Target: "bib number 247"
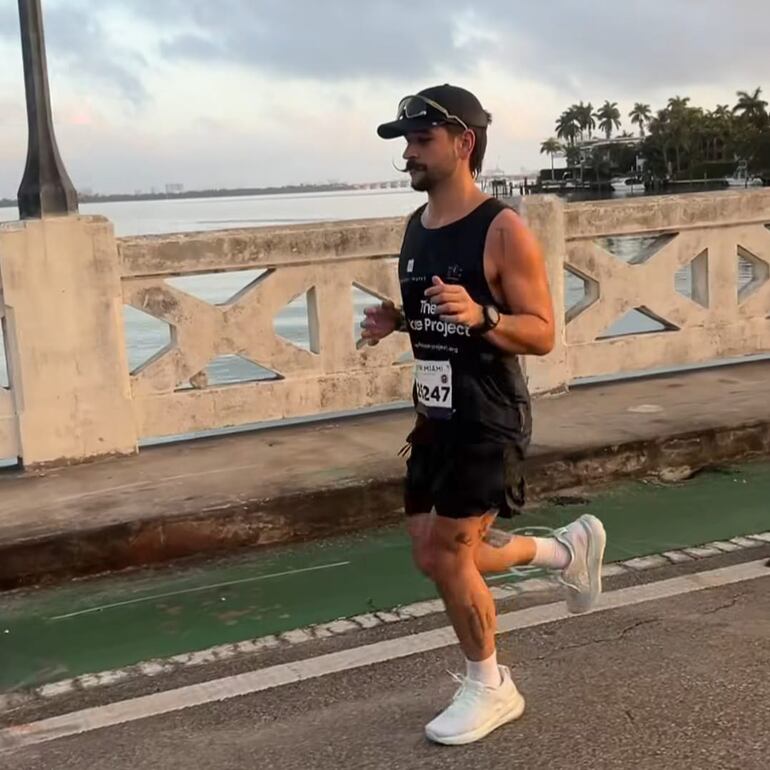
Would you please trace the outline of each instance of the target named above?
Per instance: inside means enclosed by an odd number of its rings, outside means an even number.
[[[452,410],[452,387],[451,366],[448,361],[417,361],[415,368],[415,384],[417,399],[420,404],[428,409]]]

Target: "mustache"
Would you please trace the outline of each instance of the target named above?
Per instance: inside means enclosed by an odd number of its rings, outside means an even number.
[[[423,165],[417,163],[413,161],[407,161],[404,167],[394,166],[399,172],[404,173],[408,173],[414,171],[426,171],[427,167]]]

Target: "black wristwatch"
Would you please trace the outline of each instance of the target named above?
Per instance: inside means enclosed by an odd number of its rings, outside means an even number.
[[[493,305],[482,305],[483,322],[482,325],[474,328],[474,331],[479,334],[484,334],[496,328],[500,321],[501,315],[497,307]]]

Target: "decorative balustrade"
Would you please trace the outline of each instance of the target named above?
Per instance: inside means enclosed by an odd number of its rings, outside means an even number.
[[[408,397],[410,366],[399,361],[407,349],[407,338],[398,334],[375,347],[357,345],[354,329],[353,287],[369,293],[373,300],[398,297],[397,259],[403,223],[400,219],[344,224],[125,239],[119,243],[125,303],[172,326],[171,343],[131,375],[139,436],[166,436],[318,413],[349,410],[402,400]],[[212,305],[168,284],[167,278],[219,271],[262,270],[262,274],[223,304]],[[239,384],[209,384],[204,373],[208,363],[222,355],[240,356],[272,372],[272,378]],[[306,296],[310,350],[306,350],[276,333],[274,319],[282,309],[299,297]]]
[[[568,381],[586,377],[616,375],[661,368],[671,368],[723,359],[770,352],[770,232],[765,224],[770,220],[770,195],[764,192],[753,194],[735,193],[640,199],[599,204],[573,204],[566,207],[566,270],[584,282],[584,298],[567,309],[565,343]],[[608,242],[617,249],[631,238],[644,246],[626,262],[608,250]],[[629,313],[648,318],[647,331],[616,330]]]
[[[0,388],[0,456],[20,456],[26,464],[79,461],[91,457],[132,452],[142,438],[174,436],[401,402],[409,398],[411,374],[406,335],[395,335],[374,348],[358,344],[354,288],[367,293],[373,300],[399,297],[396,262],[405,220],[399,218],[276,228],[114,239],[109,223],[99,218],[67,217],[4,225],[0,231],[0,315],[3,319],[11,388]],[[550,356],[526,361],[531,390],[536,393],[564,390],[573,382],[596,376],[615,376],[770,353],[770,190],[565,204],[550,196],[526,198],[522,212],[543,245],[557,313],[557,342]],[[169,343],[130,373],[121,309],[127,305],[169,327]],[[205,301],[179,284],[179,279],[215,273],[245,276],[241,288],[219,303]],[[225,383],[208,379],[207,368],[225,355],[252,362],[262,374],[252,381]],[[304,296],[308,338],[303,346],[276,328],[276,316]]]

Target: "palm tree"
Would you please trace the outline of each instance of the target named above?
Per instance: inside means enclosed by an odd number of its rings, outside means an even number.
[[[595,113],[595,117],[599,120],[598,126],[605,134],[608,140],[610,139],[614,129],[620,128],[620,112],[618,108],[617,103],[613,102],[605,101],[604,105]]]
[[[691,136],[693,124],[693,109],[688,106],[690,101],[689,97],[676,96],[669,99],[665,111],[668,116],[668,128],[669,138],[675,152],[677,174],[681,174],[681,149],[688,149],[691,143]]]
[[[767,134],[769,119],[767,109],[769,103],[761,98],[762,88],[756,88],[753,93],[742,91],[737,92],[738,101],[733,110],[734,117],[733,130],[731,139],[737,156],[745,162],[749,174],[753,173],[758,154]]]
[[[725,151],[732,137],[733,131],[733,113],[729,105],[717,105],[714,110],[706,114],[706,122],[707,128],[710,134],[710,141],[707,140],[712,160],[719,160],[723,158]]]
[[[647,148],[647,152],[659,152],[662,162],[661,173],[665,175],[669,174],[669,152],[671,145],[672,134],[671,125],[671,115],[668,109],[657,110],[657,113],[651,118],[649,124],[649,136],[646,141]]]
[[[740,113],[742,118],[747,121],[760,128],[764,127],[767,121],[768,116],[767,112],[768,102],[761,99],[762,89],[757,87],[752,95],[742,90],[737,93],[738,101],[733,110],[734,115]]]
[[[674,96],[668,100],[667,107],[661,112],[665,116],[666,140],[667,146],[673,147],[675,154],[677,175],[681,174],[683,152],[687,160],[690,173],[697,158],[699,149],[702,145],[702,140],[707,121],[706,116],[702,109],[689,106],[690,97]]]
[[[573,146],[578,135],[579,131],[579,125],[573,107],[562,113],[556,123],[556,136],[565,141],[571,146]]]
[[[690,97],[684,97],[676,96],[669,99],[667,109],[672,113],[680,113],[687,109],[690,101]]]
[[[645,138],[645,127],[649,124],[651,117],[651,109],[650,105],[641,103],[636,103],[633,109],[629,114],[629,118],[631,119],[631,123],[639,126],[640,137]]]
[[[550,155],[551,163],[551,179],[554,179],[554,157],[564,149],[557,139],[553,138],[549,138],[541,144],[540,154],[546,154]]]
[[[707,126],[706,116],[702,108],[687,108],[682,115],[680,139],[682,148],[686,152],[687,162],[688,178],[693,178],[693,167],[705,159],[704,148],[704,138]]]
[[[572,107],[582,135],[586,131],[589,141],[592,137],[592,133],[596,126],[593,111],[593,106],[591,103],[585,104],[581,101],[579,104]]]

